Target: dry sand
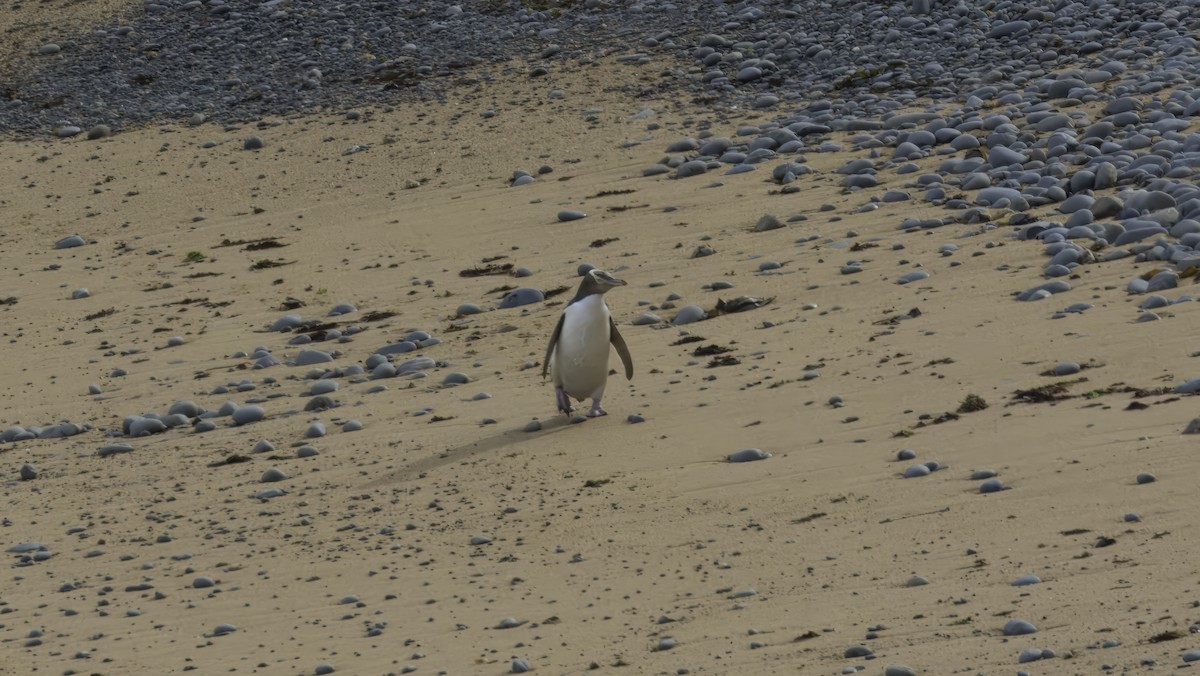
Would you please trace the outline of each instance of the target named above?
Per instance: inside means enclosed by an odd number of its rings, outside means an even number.
[[[658,74],[604,62],[603,67],[457,89],[449,99],[348,120],[340,114],[271,121],[267,128],[159,127],[106,139],[5,143],[0,168],[0,297],[6,386],[0,390],[0,426],[91,422],[95,429],[75,437],[1,445],[0,548],[37,541],[53,556],[26,566],[11,552],[0,592],[0,673],[311,674],[323,662],[346,674],[505,674],[522,657],[540,673],[708,674],[833,673],[858,664],[871,674],[902,663],[922,673],[1014,673],[1021,649],[1052,648],[1059,657],[1027,666],[1034,673],[1096,673],[1103,665],[1140,672],[1143,658],[1174,668],[1182,650],[1200,646],[1187,627],[1200,619],[1194,512],[1197,438],[1180,433],[1199,412],[1195,397],[1142,396],[1111,392],[1041,404],[1018,403],[1014,391],[1082,377],[1067,393],[1170,386],[1196,374],[1197,303],[1174,305],[1165,321],[1138,324],[1126,280],[1151,268],[1126,261],[1083,266],[1069,293],[1026,304],[1012,295],[1040,282],[1041,245],[966,224],[906,235],[894,227],[904,217],[944,214],[916,199],[857,214],[868,197],[912,178],[881,171],[881,189],[844,194],[835,168],[866,152],[806,153],[816,173],[799,178],[800,192],[780,195],[765,164],[758,172],[677,180],[640,174],[705,119],[718,137],[760,117],[673,101],[621,99],[616,86]],[[522,309],[494,310],[453,323],[460,302],[496,307],[499,286],[575,287],[578,263],[592,262],[630,281],[607,298],[636,359],[634,380],[610,379],[605,418],[569,426],[535,367],[568,293]],[[355,364],[416,328],[444,340],[418,353],[444,362],[423,380],[338,381],[336,410],[304,413],[310,367],[282,365],[255,371],[234,354],[262,345],[292,357],[291,334],[265,332],[291,296],[309,320],[346,301],[360,312],[335,319],[364,327],[350,342],[311,345],[341,351],[333,366]],[[207,409],[263,397],[266,421],[199,434],[184,428],[134,440],[105,437],[123,418],[191,399]],[[770,306],[685,327],[705,342],[675,346],[684,331],[629,323],[672,291],[705,309],[738,294],[775,297]],[[502,255],[534,276],[461,278],[457,272]],[[902,479],[901,447],[948,467],[922,479]],[[940,424],[919,425],[921,415],[954,412],[969,393],[991,405]],[[310,421],[329,426],[314,458],[293,457]],[[992,468],[1011,490],[982,495],[969,473]],[[712,368],[692,348],[725,345],[740,363]],[[749,231],[762,213],[809,218],[770,232]],[[221,241],[274,237],[286,247],[250,253]],[[513,169],[554,168],[531,186],[507,187]],[[724,456],[752,446],[774,454],[766,461],[731,465]],[[1065,359],[1094,366],[1059,380],[1040,375]],[[1036,635],[1004,638],[1001,627],[1016,617],[1038,625]],[[905,287],[894,282],[917,263],[933,276]],[[101,459],[98,447],[127,440],[134,452]],[[246,379],[258,389],[216,396],[212,388]],[[1054,321],[1051,312],[1078,301],[1095,308]],[[78,232],[88,245],[56,251],[54,241]],[[843,658],[846,648],[866,643],[877,659]],[[558,209],[583,209],[587,219],[559,224]],[[782,274],[756,275],[761,259],[782,262]],[[286,482],[259,484],[269,466],[286,471]],[[454,370],[470,375],[469,385],[438,386]],[[248,496],[271,486],[288,493],[266,502]],[[705,235],[716,255],[688,259]],[[849,259],[866,260],[859,275],[838,272]],[[275,453],[250,454],[260,438],[273,441]],[[241,149],[252,133],[266,141],[260,152]],[[17,480],[25,462],[40,472],[36,481]],[[1040,575],[1041,585],[1012,587],[1021,575]],[[362,321],[367,311],[396,312],[389,320]],[[736,286],[718,293],[700,287],[721,279]],[[1139,471],[1156,473],[1158,482],[1136,486]],[[289,264],[251,272],[262,258]],[[885,323],[917,307],[919,318]],[[214,467],[236,453],[249,461]],[[521,431],[535,417],[545,429]]]

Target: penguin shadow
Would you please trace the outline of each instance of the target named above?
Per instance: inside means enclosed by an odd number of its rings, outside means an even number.
[[[562,415],[542,421],[542,429],[536,432],[526,432],[523,428],[511,429],[476,441],[445,449],[435,455],[416,460],[402,467],[392,471],[364,485],[365,489],[376,488],[396,483],[402,483],[421,478],[428,473],[446,466],[472,460],[481,456],[489,456],[515,445],[561,433],[573,426],[567,417]]]

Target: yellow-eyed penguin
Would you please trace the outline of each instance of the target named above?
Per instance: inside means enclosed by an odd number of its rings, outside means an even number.
[[[554,383],[558,410],[568,415],[572,412],[570,397],[582,402],[586,398],[592,398],[592,405],[587,415],[593,417],[607,415],[600,405],[608,375],[609,345],[614,346],[624,365],[626,378],[631,380],[633,373],[632,361],[627,345],[618,330],[604,301],[604,293],[627,283],[602,270],[592,269],[584,277],[575,296],[566,306],[551,337],[543,364],[542,376],[545,377],[549,368]]]

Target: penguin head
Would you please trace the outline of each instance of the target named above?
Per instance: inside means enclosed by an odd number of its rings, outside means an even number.
[[[597,269],[592,269],[587,273],[588,281],[595,286],[595,293],[604,293],[613,288],[626,285],[625,281],[617,278],[605,271]]]
[[[572,304],[592,295],[602,295],[614,288],[626,285],[625,281],[617,278],[605,271],[597,269],[591,269],[584,276],[575,297],[568,304]]]

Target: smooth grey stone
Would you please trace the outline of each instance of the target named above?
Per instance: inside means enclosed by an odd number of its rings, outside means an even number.
[[[1035,575],[1025,575],[1027,576],[1022,576],[1016,579],[1012,582],[1012,586],[1027,586],[1041,583],[1041,578]]]
[[[560,210],[557,214],[558,221],[562,222],[566,222],[578,220],[585,218],[587,214],[578,210]]]
[[[897,280],[897,284],[903,285],[918,281],[921,281],[930,277],[930,273],[924,270],[915,270],[904,275]]]
[[[244,139],[243,146],[244,150],[256,150],[261,149],[265,146],[263,139],[258,136],[251,136]]]
[[[83,131],[80,127],[72,125],[61,126],[57,131],[57,136],[60,138],[65,138],[74,137]]]
[[[1064,376],[1076,374],[1081,371],[1081,366],[1075,362],[1060,362],[1054,367],[1053,372],[1055,376]]]
[[[1055,280],[1032,288],[1018,294],[1017,299],[1023,301],[1039,300],[1052,294],[1065,292],[1071,289],[1070,285],[1066,281],[1060,280]],[[1040,295],[1039,292],[1046,292]]]
[[[342,303],[335,306],[328,311],[327,316],[338,316],[356,312],[357,308],[353,305],[348,303]]]
[[[311,446],[306,445],[298,448],[296,454],[297,458],[303,459],[306,458],[315,457],[320,454],[317,449]]]
[[[485,392],[480,392],[475,395],[470,399],[473,401],[479,401],[488,399],[492,398],[492,394]]]
[[[478,546],[491,543],[494,539],[489,536],[483,535],[476,535],[469,538],[469,544],[473,546]],[[521,624],[514,619],[510,618],[503,618],[498,625],[499,628],[510,628],[518,626]],[[505,621],[510,619],[512,619],[512,623],[506,625]]]
[[[317,676],[326,676],[335,672],[335,668],[331,664],[327,663],[320,663],[314,670],[314,674]]]
[[[203,433],[212,431],[216,429],[216,424],[210,420],[200,420],[192,427],[194,433]]]
[[[532,668],[528,660],[521,658],[514,658],[511,663],[510,668],[510,673],[526,673],[532,670]]]
[[[690,137],[682,139],[671,144],[666,148],[666,152],[671,153],[685,153],[697,150],[700,146],[699,142],[695,139]],[[728,139],[725,139],[726,147],[728,147],[729,143]],[[707,152],[703,154],[716,154]]]
[[[521,174],[521,175],[514,177],[510,183],[510,187],[518,187],[530,184],[535,182],[535,178],[531,175],[527,174]]]
[[[359,431],[363,429],[363,425],[360,421],[356,420],[350,420],[343,423],[342,428],[342,432],[350,432]]]
[[[325,394],[337,391],[341,385],[336,381],[327,379],[323,379],[315,382],[309,389],[310,394],[314,395]]]
[[[1158,481],[1155,475],[1151,473],[1147,472],[1141,472],[1136,475],[1135,480],[1138,485],[1152,483]]]
[[[165,431],[167,427],[161,420],[157,419],[138,416],[131,420],[129,426],[128,435],[135,437],[147,436]]]
[[[1135,321],[1137,323],[1143,323],[1152,321],[1156,321],[1161,319],[1161,317],[1155,313],[1151,312],[1144,312],[1143,314],[1139,315]]]
[[[19,470],[19,476],[22,481],[30,481],[38,479],[38,472],[31,464],[23,464]]]
[[[290,329],[295,328],[303,324],[303,318],[297,314],[288,314],[279,318],[270,326],[269,330],[274,331],[282,331],[286,329]]]
[[[930,583],[928,579],[924,577],[920,576],[914,576],[905,581],[904,586],[910,588],[914,587],[925,586]]]
[[[86,288],[80,288],[73,291],[71,295],[71,299],[74,300],[84,299],[90,297],[90,291]]]
[[[684,325],[704,320],[707,316],[705,311],[697,305],[687,305],[680,309],[672,321],[672,324],[677,326]]]
[[[917,456],[916,452],[910,449],[901,449],[897,454],[897,459],[902,461],[915,459]]]
[[[529,433],[540,431],[543,427],[541,422],[537,420],[532,420],[525,425],[523,429],[524,432]]]
[[[1149,295],[1138,305],[1139,309],[1146,310],[1151,310],[1165,307],[1171,304],[1169,300],[1160,295]]]
[[[260,483],[270,483],[282,481],[289,477],[281,470],[272,466],[264,472],[260,479]]]
[[[373,379],[389,378],[397,376],[397,370],[395,366],[388,362],[383,362],[372,368],[370,378]]]
[[[979,492],[984,494],[998,492],[1004,490],[1004,484],[998,479],[993,478],[983,482],[979,488]]]
[[[432,369],[436,366],[436,362],[432,358],[426,357],[416,357],[405,361],[395,366],[397,375],[403,375],[413,373],[420,371]]]
[[[749,448],[731,454],[727,456],[727,460],[732,463],[740,463],[768,459],[773,455],[756,448]]]
[[[1200,434],[1200,417],[1198,417],[1189,422],[1186,428],[1184,429],[1183,434]]]
[[[1027,663],[1041,660],[1043,657],[1043,650],[1035,648],[1031,648],[1029,649],[1025,649],[1020,652],[1018,658],[1018,663]]]
[[[189,418],[194,418],[199,416],[204,413],[204,409],[190,400],[183,400],[173,403],[168,410],[168,415],[173,415],[178,414],[183,415]]]
[[[933,471],[925,464],[915,464],[906,468],[903,474],[904,478],[915,478],[927,476]]]
[[[916,671],[911,667],[904,665],[886,665],[884,672],[884,676],[916,676]]]
[[[181,414],[169,414],[161,418],[162,422],[169,428],[179,427],[189,423],[189,417]]]
[[[507,309],[544,301],[545,297],[544,293],[537,289],[523,287],[508,292],[500,302],[498,307],[502,309]]]
[[[54,43],[47,43],[40,46],[38,52],[39,55],[45,56],[57,54],[61,52],[61,46]]]
[[[643,416],[636,414],[631,414],[627,416],[627,422],[631,424],[635,424],[645,422],[645,418]]]
[[[273,444],[267,440],[260,440],[252,449],[252,453],[258,453],[271,452],[275,450],[275,448]]]
[[[691,160],[680,165],[676,170],[675,178],[685,178],[703,174],[708,170],[707,163],[699,160]]]
[[[863,645],[857,645],[846,649],[843,653],[844,658],[849,659],[869,656],[873,655],[873,651],[870,647]]]
[[[102,393],[101,389],[98,385],[92,384],[88,386],[88,393],[91,395],[98,395]]]
[[[1152,292],[1178,287],[1179,274],[1170,270],[1165,270],[1154,275],[1147,283],[1146,292]]]
[[[442,386],[452,386],[470,383],[469,375],[459,372],[452,372],[447,374],[442,381]]]
[[[250,496],[253,499],[266,500],[282,496],[287,494],[286,491],[280,488],[269,488],[255,493]]]
[[[133,447],[127,444],[119,443],[111,444],[101,447],[97,452],[100,457],[106,457],[117,454],[133,452]]]
[[[78,247],[88,243],[80,235],[72,235],[57,241],[54,246],[55,249],[62,249]]]
[[[643,169],[642,172],[643,177],[646,177],[670,173],[670,167],[663,165],[652,165]]]
[[[316,438],[326,436],[326,429],[324,424],[320,422],[314,422],[308,426],[304,433],[304,438]]]
[[[1007,622],[1002,629],[1005,636],[1015,636],[1032,634],[1037,632],[1036,626],[1026,620],[1014,619]]]
[[[471,303],[465,303],[458,306],[456,310],[456,316],[467,316],[481,313],[485,311],[478,305]]]
[[[1183,653],[1182,658],[1182,662],[1193,662],[1200,661],[1200,649],[1196,649],[1192,650],[1189,650]]]
[[[296,356],[293,361],[294,365],[299,366],[304,366],[330,362],[333,361],[333,357],[328,353],[320,350],[310,349],[302,349]]]
[[[246,405],[238,408],[232,412],[231,419],[235,425],[242,425],[260,421],[265,418],[265,411],[261,406],[253,405]]]
[[[214,587],[215,582],[211,577],[205,576],[197,576],[192,583],[192,587],[198,589]]]

